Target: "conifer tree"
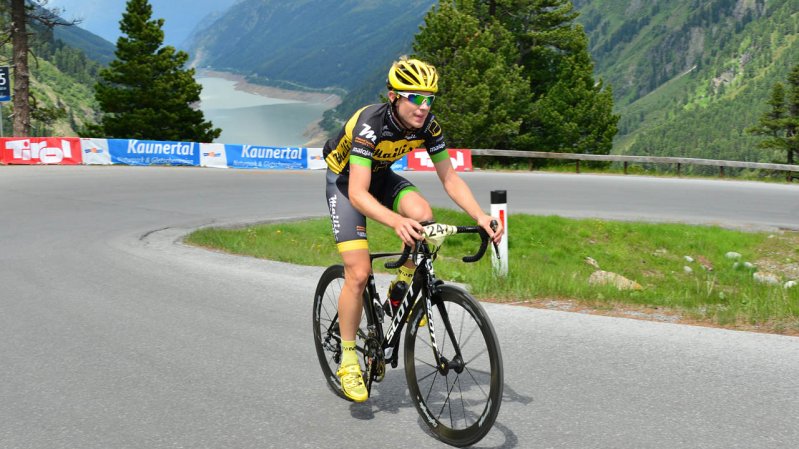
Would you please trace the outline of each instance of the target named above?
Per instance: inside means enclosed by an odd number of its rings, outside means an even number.
[[[768,102],[770,109],[761,116],[757,125],[746,130],[751,134],[767,137],[757,145],[761,148],[767,148],[785,151],[787,164],[794,164],[795,157],[799,157],[799,65],[795,65],[788,77],[788,92],[787,99],[784,85],[779,82],[775,83],[772,89],[771,96]]]
[[[578,16],[569,0],[444,0],[425,17],[425,24],[414,41],[414,49],[420,57],[436,65],[442,71],[440,96],[445,107],[437,107],[436,112],[451,139],[464,146],[596,153],[609,154],[619,117],[612,113],[612,96],[609,88],[604,88],[602,82],[595,82],[585,34],[582,28],[572,22]],[[476,103],[475,97],[490,101],[490,107]],[[477,128],[462,132],[472,124],[480,124]],[[484,141],[473,141],[476,136],[485,136]]]
[[[751,134],[765,136],[766,139],[758,143],[758,147],[763,148],[777,149],[785,151],[788,150],[787,143],[785,136],[785,130],[784,121],[787,115],[787,109],[785,103],[785,92],[783,84],[778,82],[773,86],[770,99],[768,103],[771,108],[761,116],[757,125],[746,130]],[[787,154],[788,163],[793,163],[790,150]]]
[[[440,91],[435,106],[435,112],[446,132],[450,146],[478,148],[510,148],[518,137],[525,112],[530,100],[529,84],[514,61],[519,57],[512,35],[496,21],[482,24],[476,16],[469,14],[468,10],[456,8],[451,2],[442,2],[437,13],[428,15],[426,19],[426,29],[416,37],[415,48],[425,60],[438,67],[442,74],[439,85]],[[452,23],[458,23],[454,29]]]
[[[799,157],[799,63],[792,70],[788,77],[788,82],[790,86],[789,95],[787,99],[788,112],[789,116],[785,120],[787,148],[789,164],[794,164],[794,156]]]
[[[148,0],[129,0],[119,26],[123,35],[117,41],[116,59],[105,69],[100,72],[101,81],[95,85],[96,98],[105,113],[96,131],[107,137],[178,141],[182,140],[205,142],[210,142],[221,134],[221,130],[204,120],[203,112],[193,106],[200,100],[201,87],[194,79],[195,69],[185,69],[189,54],[169,46],[162,46],[164,37],[163,19],[152,19],[152,8]]]

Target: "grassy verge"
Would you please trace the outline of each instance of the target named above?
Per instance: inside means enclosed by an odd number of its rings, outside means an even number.
[[[491,262],[487,256],[475,265],[465,265],[459,257],[475,251],[478,242],[471,236],[449,238],[439,255],[435,269],[440,278],[469,284],[473,293],[480,299],[502,302],[521,302],[536,306],[589,310],[595,312],[636,316],[653,314],[676,317],[679,321],[799,335],[799,286],[785,289],[784,282],[799,279],[799,236],[795,233],[750,233],[712,227],[671,224],[652,224],[571,219],[516,214],[509,218],[509,276],[498,279],[492,273]],[[232,230],[204,229],[187,236],[187,243],[245,255],[305,265],[326,266],[340,261],[330,234],[329,218],[321,218],[301,222],[283,223]],[[588,278],[598,269],[585,261],[589,257],[595,260],[602,270],[619,274],[639,284],[640,290],[618,290],[614,285],[589,285]],[[396,251],[400,244],[391,230],[374,222],[369,223],[370,248],[374,251]],[[462,213],[437,208],[435,212],[438,221],[455,224],[470,224],[470,219]],[[773,275],[780,283],[772,285],[755,281],[754,272]],[[737,261],[727,257],[728,251],[742,254]]]

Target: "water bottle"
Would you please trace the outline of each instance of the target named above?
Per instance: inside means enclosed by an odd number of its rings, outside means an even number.
[[[384,310],[388,316],[393,317],[403,300],[408,290],[408,283],[402,280],[392,282],[389,288],[389,296],[384,305]]]

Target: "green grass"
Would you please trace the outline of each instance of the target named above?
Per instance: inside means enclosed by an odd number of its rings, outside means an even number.
[[[468,284],[477,298],[503,302],[565,300],[602,310],[654,308],[679,315],[684,319],[730,327],[739,327],[786,333],[799,333],[799,287],[786,290],[781,286],[786,280],[799,278],[799,235],[742,232],[715,227],[617,222],[588,219],[583,220],[515,214],[509,217],[509,275],[505,278],[494,277],[489,256],[474,265],[462,263],[459,257],[475,252],[478,243],[473,236],[456,236],[447,240],[435,264],[439,278]],[[340,262],[330,231],[329,218],[320,218],[300,222],[282,223],[239,229],[202,229],[187,236],[188,243],[251,256],[305,265],[324,266]],[[642,290],[621,291],[611,286],[590,286],[587,279],[596,270],[585,262],[587,256],[595,259],[603,270],[620,274],[641,284]],[[390,229],[371,221],[368,225],[371,251],[397,251],[401,245]],[[752,270],[742,267],[744,260],[776,275],[783,281],[778,287],[755,283]],[[437,221],[455,224],[471,224],[467,215],[449,210],[435,209]],[[724,254],[733,250],[743,256],[737,267]],[[713,266],[711,270],[704,269],[697,259]],[[684,256],[691,256],[696,261],[688,262]],[[376,263],[376,271],[386,271]]]

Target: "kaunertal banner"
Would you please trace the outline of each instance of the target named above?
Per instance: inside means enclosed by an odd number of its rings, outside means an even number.
[[[192,142],[180,142],[140,140],[108,139],[108,146],[113,164],[142,165],[187,165],[198,166],[200,162],[199,153],[199,144]]]
[[[304,169],[308,168],[307,148],[291,147],[276,147],[245,145],[225,145],[225,151],[229,168],[256,169]]]

